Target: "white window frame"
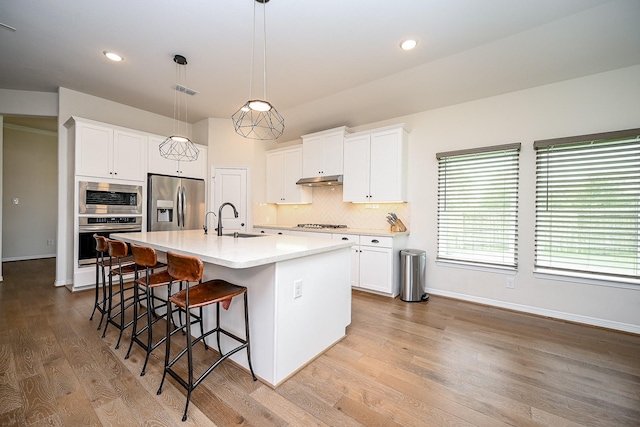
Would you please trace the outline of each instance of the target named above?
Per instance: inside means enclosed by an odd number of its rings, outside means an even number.
[[[639,281],[640,265],[640,128],[620,131],[537,141],[533,142],[536,153],[536,206],[535,255],[534,272],[540,274],[551,274],[598,283],[605,281],[638,285]]]
[[[438,191],[438,237],[436,261],[482,268],[495,268],[516,272],[518,259],[518,204],[519,182],[519,159],[520,143],[446,152],[436,154],[439,166]]]

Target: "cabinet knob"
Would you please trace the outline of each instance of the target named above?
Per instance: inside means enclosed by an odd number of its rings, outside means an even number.
[[[241,223],[241,226],[245,226],[245,223]]]

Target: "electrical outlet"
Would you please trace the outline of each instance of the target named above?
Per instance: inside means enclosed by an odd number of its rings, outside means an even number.
[[[373,209],[379,209],[379,205],[378,204],[375,204],[371,205]]]
[[[506,287],[509,289],[514,289],[515,287],[515,278],[513,277],[508,277],[506,280]]]
[[[300,298],[302,295],[302,280],[298,280],[294,281],[294,299]]]

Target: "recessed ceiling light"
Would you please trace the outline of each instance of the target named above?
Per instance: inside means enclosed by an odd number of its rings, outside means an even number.
[[[400,45],[400,47],[404,50],[411,50],[416,47],[417,43],[418,42],[414,39],[410,39],[403,41]]]
[[[108,51],[104,51],[103,54],[109,59],[115,62],[119,62],[123,60],[122,56],[116,53]]]

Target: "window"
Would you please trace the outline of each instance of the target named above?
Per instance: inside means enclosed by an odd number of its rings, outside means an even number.
[[[576,273],[614,278],[629,278],[638,279],[640,250],[640,129],[551,140],[537,141],[533,144],[536,151],[536,195],[535,266],[537,271],[574,275]]]
[[[517,268],[517,233],[519,154],[521,143],[435,154],[439,162],[438,195],[438,260],[459,262],[513,269]]]

